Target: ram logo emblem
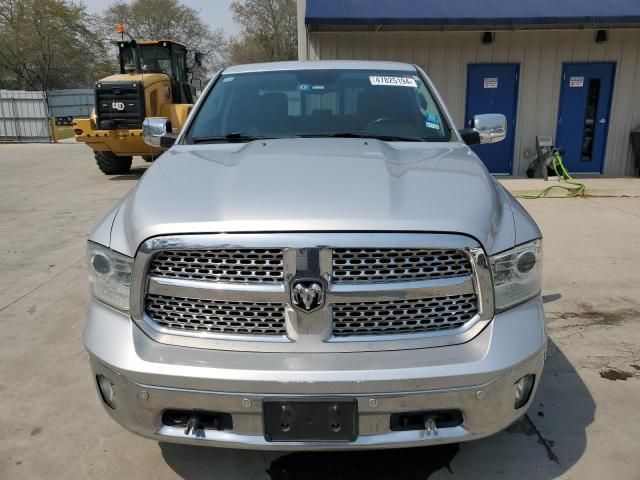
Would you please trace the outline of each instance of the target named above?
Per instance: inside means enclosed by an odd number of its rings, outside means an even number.
[[[322,307],[325,300],[325,293],[324,288],[320,283],[312,281],[297,281],[292,286],[292,300],[293,306],[305,312],[312,312]]]

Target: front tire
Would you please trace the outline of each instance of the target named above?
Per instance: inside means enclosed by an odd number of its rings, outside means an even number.
[[[105,151],[95,151],[95,158],[99,169],[106,175],[123,174],[128,173],[131,168],[132,162],[132,156],[121,157],[117,156],[111,152]]]

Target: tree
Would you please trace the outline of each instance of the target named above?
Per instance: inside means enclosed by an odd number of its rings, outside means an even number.
[[[189,50],[202,52],[204,58],[205,72],[196,72],[202,76],[227,64],[226,49],[226,43],[224,33],[220,29],[213,31],[200,19],[198,11],[184,5],[177,0],[135,0],[130,3],[118,0],[105,11],[102,20],[103,26],[107,36],[114,40],[119,40],[120,36],[116,32],[116,25],[121,23],[125,25],[129,35],[136,39],[171,39],[185,44]]]
[[[232,63],[244,63],[253,62],[297,59],[297,29],[296,6],[295,0],[234,0],[230,7],[233,13],[234,21],[242,26],[243,30],[238,37],[231,38],[229,45],[230,58]]]
[[[44,90],[55,88],[82,87],[90,85],[105,72],[113,69],[104,47],[95,36],[93,18],[88,15],[84,6],[65,0],[0,0],[0,88]]]

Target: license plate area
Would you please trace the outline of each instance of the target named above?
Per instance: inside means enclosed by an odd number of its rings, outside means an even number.
[[[358,423],[357,402],[354,398],[349,400],[321,399],[293,399],[263,400],[263,415],[265,439],[272,442],[285,441],[354,441],[358,435]]]

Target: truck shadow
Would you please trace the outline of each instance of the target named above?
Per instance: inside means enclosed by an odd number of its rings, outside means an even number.
[[[111,181],[138,181],[146,171],[148,167],[144,166],[145,167],[134,167],[126,174],[109,176],[111,177],[107,178]]]
[[[468,443],[381,451],[335,452],[307,452],[286,454],[185,446],[163,443],[159,444],[163,458],[178,475],[186,479],[228,479],[317,480],[426,479],[433,473],[441,470],[448,471],[447,478],[493,479],[499,476],[506,478],[551,479],[569,470],[582,456],[586,447],[586,428],[594,419],[596,405],[589,391],[571,364],[553,341],[549,339],[548,356],[540,386],[528,413],[504,431],[487,438]]]

